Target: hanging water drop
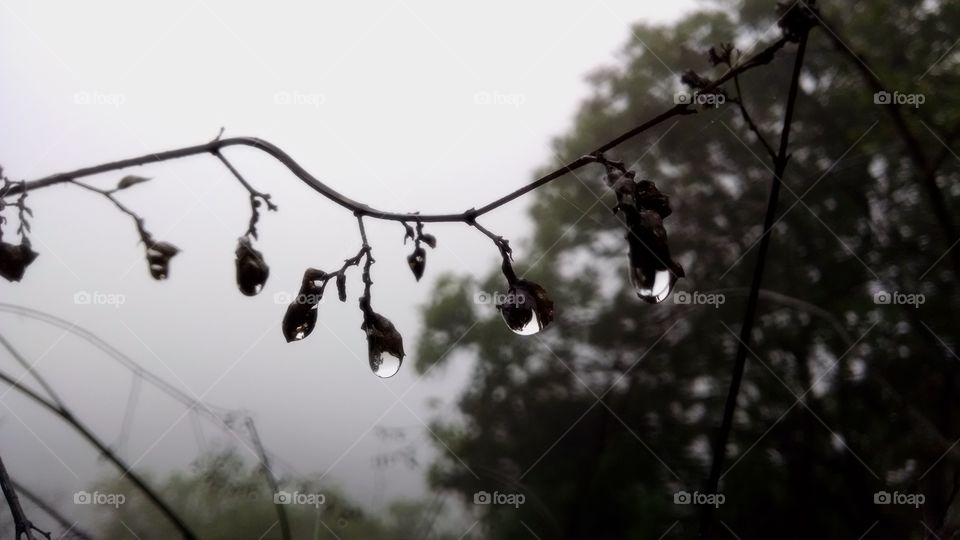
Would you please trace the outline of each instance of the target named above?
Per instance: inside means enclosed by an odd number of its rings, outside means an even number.
[[[236,277],[239,290],[246,296],[254,296],[261,292],[269,275],[269,268],[265,262],[261,253],[253,247],[248,237],[241,237],[236,250]]]
[[[497,305],[505,322],[510,330],[519,335],[532,335],[538,333],[551,323],[554,317],[554,305],[543,287],[531,281],[520,279],[515,282],[505,297],[503,302]]]
[[[361,297],[361,307],[364,312],[364,321],[360,328],[365,331],[367,337],[369,365],[374,374],[382,378],[392,377],[399,371],[405,354],[403,348],[402,337],[391,322],[384,317],[372,311],[366,297]]]
[[[666,299],[672,290],[678,278],[672,271],[662,269],[653,271],[651,276],[651,274],[631,265],[630,272],[631,281],[635,289],[637,296],[648,303],[660,303]]]
[[[369,359],[370,367],[374,374],[381,378],[388,378],[393,376],[398,373],[402,363],[402,359],[386,353],[372,354]]]

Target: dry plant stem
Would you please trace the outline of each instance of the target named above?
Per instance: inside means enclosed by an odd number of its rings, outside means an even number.
[[[762,281],[783,176],[789,159],[788,152],[789,138],[799,87],[799,83],[809,32],[805,30],[800,37],[791,78],[781,133],[778,152],[774,160],[774,173],[771,185],[762,233],[745,313],[742,325],[729,388],[724,408],[721,426],[714,444],[711,468],[704,493],[717,493],[738,396],[755,321],[760,288]],[[700,532],[702,539],[711,537],[713,507],[709,505],[702,505]]]
[[[754,121],[750,115],[745,105],[743,94],[738,77],[734,77],[735,88],[737,93],[736,102],[741,113],[742,118],[764,147],[767,152],[772,161],[777,159],[777,155],[775,151]]]
[[[33,532],[35,531],[50,539],[50,533],[44,531],[34,526],[32,522],[28,519],[20,504],[18,496],[4,464],[0,457],[0,486],[10,509],[13,517],[15,529],[15,540],[22,540],[24,537],[27,540],[34,540]]]
[[[696,110],[685,104],[678,104],[606,143],[591,152],[488,204],[459,213],[435,214],[396,213],[379,210],[345,196],[313,176],[283,150],[264,140],[250,137],[217,138],[207,143],[98,165],[58,174],[12,186],[5,196],[15,195],[24,190],[35,190],[54,185],[73,182],[80,178],[127,168],[209,153],[216,155],[224,148],[232,146],[247,146],[263,151],[278,160],[303,182],[328,199],[358,215],[377,219],[398,221],[445,222],[461,222],[465,223],[508,203],[554,180],[594,162],[595,157],[674,117],[695,114]],[[706,92],[715,89],[740,74],[772,61],[775,55],[787,42],[781,38],[726,72],[701,91]],[[254,193],[248,182],[241,180],[247,189]]]
[[[145,244],[149,244],[150,235],[145,229],[143,223],[143,218],[125,206],[114,196],[112,191],[102,189],[74,180],[68,180],[69,183],[101,195],[108,199],[111,202],[122,212],[131,217],[134,221],[141,239]]]
[[[57,416],[66,422],[113,464],[123,471],[125,476],[158,508],[180,533],[183,538],[193,540],[197,538],[177,514],[145,482],[140,476],[136,473],[86,426],[76,418],[68,408],[59,406],[21,384],[14,378],[5,372],[0,371],[0,379]],[[9,346],[8,341],[1,342],[13,356],[22,358],[18,351]],[[39,380],[38,375],[34,373],[35,378]]]
[[[62,515],[58,510],[49,504],[21,483],[11,479],[11,483],[18,493],[35,505],[58,522],[65,532],[60,538],[73,537],[83,540],[93,540],[92,536]]]
[[[246,418],[246,426],[259,457],[262,467],[263,473],[274,494],[278,493],[279,486],[275,477],[270,467],[269,459],[260,439],[258,432],[252,418]],[[284,504],[274,501],[274,506],[280,525],[283,540],[291,540],[291,534],[288,520]]]
[[[477,229],[493,241],[500,253],[502,258],[502,270],[509,284],[513,285],[518,279],[512,265],[512,250],[509,246],[509,242],[503,237],[493,233],[472,219],[467,223]]]

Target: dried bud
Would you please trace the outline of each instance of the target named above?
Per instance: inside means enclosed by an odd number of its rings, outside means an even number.
[[[32,250],[29,241],[24,237],[19,245],[15,245],[4,242],[0,242],[0,276],[11,282],[15,281],[19,282],[25,274],[26,269],[36,258],[38,254]]]
[[[678,279],[685,276],[684,270],[671,256],[663,221],[672,212],[668,197],[659,191],[653,183],[648,181],[642,181],[636,184],[634,197],[635,205],[621,204],[620,209],[628,229],[626,235],[629,247],[628,261],[631,281],[639,298],[649,303],[659,303],[666,299]]]
[[[326,281],[327,273],[309,267],[304,273],[299,294],[288,307],[282,323],[282,329],[287,342],[302,340],[311,333],[317,320],[318,306],[322,298]]]
[[[425,268],[425,263],[426,253],[424,249],[418,246],[407,258],[410,267],[417,281],[419,281],[423,275]]]
[[[161,280],[166,279],[169,274],[169,265],[170,259],[179,253],[179,249],[172,245],[166,242],[151,242],[147,248],[146,255],[150,273],[154,279]]]
[[[254,296],[261,292],[269,275],[269,268],[260,252],[252,247],[250,240],[246,237],[240,237],[236,252],[236,276],[238,287],[243,294],[249,296]]]
[[[311,333],[317,320],[318,311],[317,306],[318,302],[311,302],[311,298],[315,297],[319,298],[322,294],[322,290],[316,291],[301,292],[288,307],[282,322],[282,330],[287,342],[302,340]]]
[[[346,274],[342,272],[337,275],[336,282],[338,293],[338,297],[341,302],[345,302],[347,297],[346,292]]]
[[[405,355],[403,348],[402,337],[391,322],[384,317],[372,311],[366,303],[364,298],[360,300],[364,313],[364,320],[361,328],[367,334],[369,362],[370,368],[378,377],[387,378],[396,374],[399,370]]]
[[[723,64],[728,65],[732,65],[732,55],[734,48],[732,44],[728,43],[722,43],[719,48],[715,47],[711,47],[708,52],[708,57],[711,64],[715,66]]]
[[[505,301],[497,306],[508,327],[514,332],[521,335],[531,335],[539,332],[552,322],[554,318],[554,304],[542,286],[529,280],[518,279],[512,285],[506,296]]]
[[[698,90],[706,87],[712,83],[710,79],[702,76],[692,70],[686,70],[681,76],[681,82],[692,89]]]

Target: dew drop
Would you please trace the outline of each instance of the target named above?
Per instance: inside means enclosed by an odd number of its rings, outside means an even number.
[[[636,271],[633,274],[633,281],[636,292],[638,296],[645,301],[652,303],[658,303],[662,302],[667,298],[673,287],[676,281],[676,277],[668,270],[662,269],[656,271],[652,279],[637,279]]]
[[[534,335],[541,331],[543,328],[538,317],[532,309],[530,312],[530,316],[528,321],[519,325],[514,317],[508,316],[505,310],[501,310],[501,314],[511,331],[519,335]]]
[[[388,353],[379,353],[377,354],[371,354],[369,359],[370,367],[374,374],[381,378],[388,378],[393,376],[399,372],[402,363],[402,359],[394,356]]]

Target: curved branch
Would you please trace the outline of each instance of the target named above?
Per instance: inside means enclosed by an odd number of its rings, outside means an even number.
[[[459,222],[468,223],[473,219],[502,206],[542,186],[596,161],[597,156],[674,117],[694,114],[698,112],[688,104],[677,104],[672,107],[600,146],[590,153],[559,167],[553,171],[502,197],[478,208],[472,208],[460,213],[434,214],[399,213],[380,210],[345,196],[312,175],[282,149],[265,140],[253,137],[217,138],[207,143],[107,163],[52,175],[36,180],[12,185],[3,196],[13,196],[25,190],[33,190],[70,182],[83,177],[139,166],[209,153],[217,156],[222,149],[232,146],[247,146],[263,151],[276,159],[307,185],[328,199],[362,217],[396,221],[445,222]],[[771,62],[777,52],[787,44],[786,38],[780,38],[708,84],[700,91],[707,92],[713,90],[742,73]],[[241,180],[250,191],[249,184]],[[231,172],[237,174],[231,166]]]

